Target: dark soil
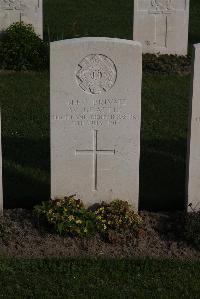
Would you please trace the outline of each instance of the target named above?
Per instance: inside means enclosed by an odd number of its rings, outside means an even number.
[[[137,256],[141,257],[174,258],[196,260],[200,260],[200,251],[196,248],[186,243],[178,232],[181,231],[181,220],[180,214],[140,212],[144,220],[144,225],[137,237],[129,233],[121,235],[112,235],[109,241],[102,240],[98,234],[88,238],[80,239],[82,238],[61,237],[49,231],[43,227],[38,227],[30,211],[22,209],[4,210],[4,216],[0,216],[0,254],[15,257],[47,257],[92,256],[121,257],[130,257]]]
[[[143,71],[144,73],[157,74],[173,74],[171,73],[182,75],[187,75],[191,74],[192,68],[192,61],[191,56],[187,56],[167,55],[143,54]]]

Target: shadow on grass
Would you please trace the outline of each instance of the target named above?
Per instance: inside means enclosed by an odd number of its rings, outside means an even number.
[[[142,142],[140,166],[140,210],[163,211],[170,211],[183,210],[185,206],[185,164],[186,142],[185,140],[172,141],[168,140],[151,140]],[[35,140],[31,140],[26,138],[13,138],[3,138],[3,150],[4,160],[3,167],[4,189],[4,204],[6,208],[31,208],[36,204],[42,201],[50,199],[50,153],[49,138]]]
[[[182,139],[182,140],[173,141],[169,140],[156,140],[144,141],[142,142],[140,166],[140,210],[163,211],[170,211],[183,210],[185,207],[185,188],[186,166],[185,160],[186,152],[186,140]]]
[[[2,142],[3,158],[3,176],[4,198],[4,204],[5,208],[32,208],[36,204],[44,200],[48,200],[50,196],[50,185],[49,181],[50,165],[50,150],[49,139],[47,138],[35,140],[31,140],[26,138],[21,138],[13,137],[11,138],[3,138]]]

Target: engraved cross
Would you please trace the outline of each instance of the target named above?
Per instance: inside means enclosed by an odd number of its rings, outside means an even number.
[[[148,12],[153,15],[154,15],[154,29],[155,39],[154,44],[157,44],[159,41],[158,32],[156,32],[161,30],[161,25],[158,20],[162,20],[163,32],[161,36],[163,36],[162,40],[160,40],[160,46],[167,48],[168,35],[169,31],[169,15],[173,13],[174,11],[173,7],[171,6],[171,2],[165,1],[167,2],[162,5],[160,4],[154,0],[153,0],[151,5],[154,7]]]
[[[81,155],[79,154],[88,155],[89,154],[93,155],[93,177],[94,181],[93,186],[94,191],[97,191],[98,177],[98,155],[114,155],[115,153],[115,149],[111,150],[103,149],[98,149],[98,130],[94,130],[93,133],[93,149],[80,150],[76,150],[76,155]]]

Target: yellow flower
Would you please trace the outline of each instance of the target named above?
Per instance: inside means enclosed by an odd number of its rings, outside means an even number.
[[[74,220],[74,216],[72,215],[71,214],[68,218],[70,222],[71,221]]]
[[[104,223],[103,227],[105,231],[107,228],[107,227]]]
[[[88,232],[87,228],[85,228],[84,231],[86,234]]]
[[[113,222],[110,221],[108,221],[108,225],[109,225]]]
[[[82,222],[80,219],[78,220],[76,220],[76,224],[81,224]]]

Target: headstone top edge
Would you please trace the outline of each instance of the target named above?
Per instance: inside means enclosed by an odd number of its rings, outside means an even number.
[[[200,49],[200,43],[196,43],[198,44],[194,44],[193,47],[196,49]]]
[[[94,42],[106,42],[120,44],[126,44],[128,45],[142,48],[142,44],[140,42],[136,41],[123,39],[117,38],[99,37],[81,37],[83,38],[78,38],[68,39],[64,40],[56,41],[50,43],[51,47],[54,47],[62,45],[81,43]]]

